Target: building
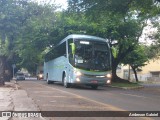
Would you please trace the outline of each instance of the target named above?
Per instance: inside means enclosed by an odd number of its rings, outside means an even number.
[[[160,59],[158,60],[151,60],[145,64],[148,64],[142,67],[142,71],[137,71],[137,74],[139,81],[147,81],[160,82]],[[132,67],[126,66],[120,66],[122,67],[118,67],[117,71],[117,75],[122,78],[126,79],[130,79],[130,81],[135,81],[135,76],[131,68]],[[130,72],[130,76],[129,78],[129,74]]]

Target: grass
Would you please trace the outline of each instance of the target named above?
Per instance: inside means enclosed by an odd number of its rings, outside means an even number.
[[[124,83],[112,82],[111,86],[118,87],[126,87],[130,88],[134,87],[138,87],[142,86],[137,83]]]

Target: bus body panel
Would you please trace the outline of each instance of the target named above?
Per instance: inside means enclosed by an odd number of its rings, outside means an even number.
[[[67,58],[66,58],[63,56],[60,57],[55,59],[48,62],[45,62],[44,65],[44,69],[45,73],[44,71],[45,77],[46,79],[47,77],[47,73],[48,75],[48,80],[53,81],[60,81],[61,83],[62,79],[62,75],[65,70],[66,66],[65,68],[66,63],[65,65],[66,61],[67,63]]]

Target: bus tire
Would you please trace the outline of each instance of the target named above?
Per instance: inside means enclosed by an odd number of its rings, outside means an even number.
[[[46,76],[47,84],[51,84],[52,83],[48,78],[48,73]]]
[[[91,85],[92,90],[93,89],[97,89],[98,87],[98,85]]]
[[[67,82],[67,78],[64,72],[63,77],[63,86],[66,88],[70,88],[71,84]]]
[[[47,79],[47,84],[51,84],[52,82],[51,81]]]

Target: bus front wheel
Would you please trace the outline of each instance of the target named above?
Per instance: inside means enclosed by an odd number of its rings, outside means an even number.
[[[63,86],[67,88],[70,88],[71,84],[70,86],[70,83],[67,82],[67,78],[65,74],[63,74]]]
[[[48,73],[46,76],[47,84],[51,84],[52,83],[48,78]]]

